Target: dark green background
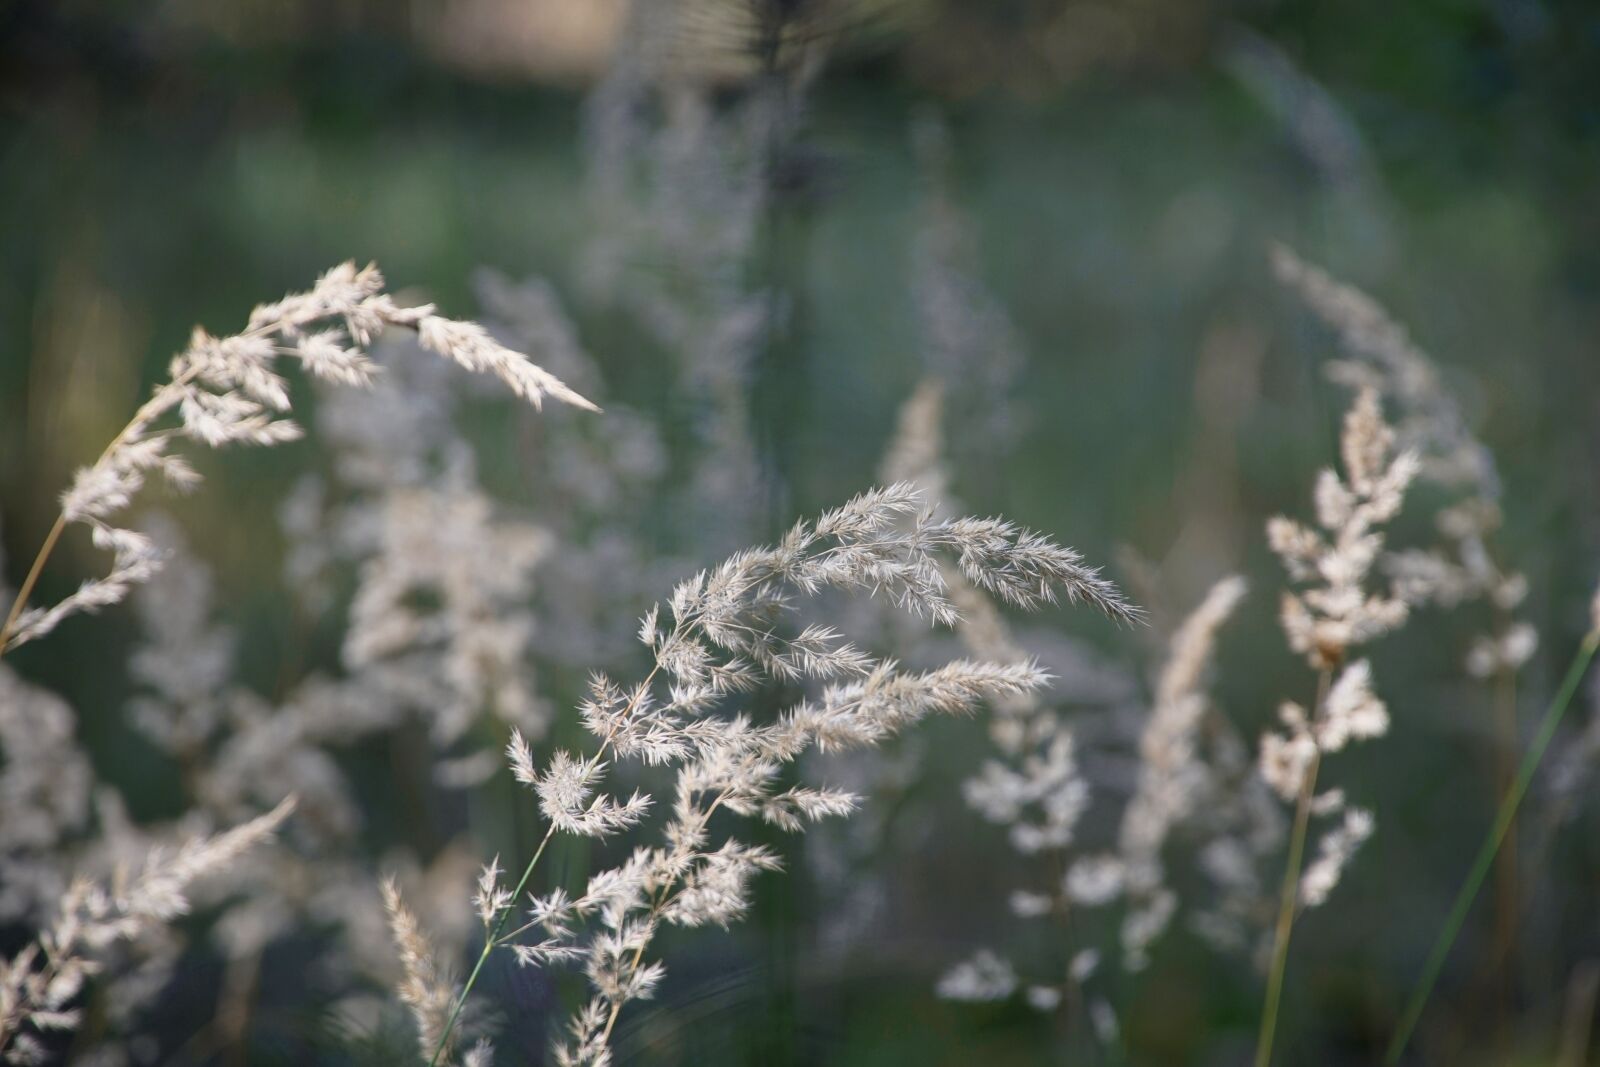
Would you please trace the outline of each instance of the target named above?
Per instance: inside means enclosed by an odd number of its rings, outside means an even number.
[[[1263,349],[1236,427],[1238,541],[1209,547],[1253,576],[1258,596],[1223,644],[1223,702],[1249,732],[1309,683],[1283,650],[1270,616],[1276,572],[1257,535],[1266,514],[1307,511],[1313,470],[1331,460],[1341,395],[1320,380],[1330,343],[1270,281],[1264,248],[1281,239],[1378,295],[1442,364],[1506,476],[1507,552],[1528,575],[1543,648],[1525,678],[1528,719],[1575,641],[1600,557],[1600,363],[1600,13],[1581,3],[1107,4],[1118,48],[1085,44],[1061,60],[1044,29],[1075,4],[944,2],[843,33],[800,135],[821,169],[816,195],[785,210],[767,269],[796,303],[786,344],[779,441],[796,512],[812,511],[871,483],[897,407],[921,375],[907,265],[920,184],[908,137],[912,116],[935,104],[951,124],[953,194],[980,234],[977,268],[1012,314],[1031,358],[1019,392],[1028,427],[1001,462],[975,461],[951,442],[955,490],[972,511],[1002,511],[1108,562],[1119,544],[1162,556],[1179,533],[1197,461],[1197,355],[1214,330],[1245,330]],[[121,424],[196,322],[224,332],[250,308],[342,259],[378,260],[394,283],[469,317],[474,267],[545,276],[570,293],[587,222],[578,131],[582,86],[444,66],[419,44],[399,4],[239,6],[237,20],[185,18],[183,5],[0,2],[0,503],[11,584],[53,520],[55,494]],[[924,788],[950,855],[917,860],[928,896],[892,951],[865,951],[846,973],[810,974],[799,959],[810,900],[770,878],[754,920],[714,947],[686,938],[658,1024],[670,1034],[625,1063],[1059,1063],[1057,1036],[1025,1009],[942,1005],[927,992],[940,968],[999,919],[1000,896],[964,854],[985,836],[952,797],[975,728],[944,724],[928,732],[936,775]],[[1375,655],[1394,733],[1345,759],[1346,784],[1376,806],[1380,829],[1334,898],[1296,934],[1281,1063],[1373,1063],[1489,814],[1484,697],[1459,679],[1459,645],[1471,622],[1427,614]],[[287,637],[272,507],[311,445],[278,454],[205,456],[206,491],[178,507],[247,640],[243,671],[270,687]],[[1507,1014],[1523,1058],[1482,1062],[1551,1062],[1569,973],[1600,954],[1600,862],[1592,810],[1560,830],[1534,880]],[[1249,970],[1178,935],[1122,997],[1132,1063],[1238,1063],[1252,1040],[1260,986]],[[127,611],[73,622],[15,662],[72,699],[100,769],[145,817],[171,815],[170,769],[117,718],[127,686],[114,654],[132,638]],[[1427,1062],[1471,1062],[1489,1019],[1469,998],[1480,920],[1443,983],[1418,1047]],[[621,400],[659,408],[661,366],[633,327],[577,308],[580,333]],[[291,963],[263,978],[261,1063],[296,1057],[295,975]],[[537,510],[516,463],[486,432],[484,472],[508,501]],[[60,555],[42,589],[58,596],[96,563],[84,545]],[[488,989],[542,1012],[550,994],[507,969]],[[1137,663],[1139,644],[1063,613],[1058,619]],[[1280,65],[1253,78],[1241,72],[1265,55]]]

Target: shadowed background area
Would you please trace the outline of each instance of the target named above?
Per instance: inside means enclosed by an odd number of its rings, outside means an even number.
[[[1600,555],[1600,15],[1585,3],[1353,3],[1025,0],[686,0],[655,20],[616,0],[167,0],[161,3],[14,0],[0,6],[0,582],[14,589],[57,515],[59,492],[121,427],[195,327],[239,330],[249,310],[345,260],[377,261],[398,293],[492,325],[607,409],[532,416],[467,389],[457,427],[496,506],[558,532],[536,571],[538,686],[566,740],[587,669],[626,661],[615,640],[676,579],[877,482],[904,406],[923,382],[942,382],[945,476],[962,513],[1002,514],[1083,551],[1153,613],[1150,635],[1062,609],[1044,620],[1144,687],[1169,629],[1226,573],[1245,573],[1253,593],[1220,641],[1217,703],[1248,738],[1311,686],[1274,622],[1282,576],[1261,535],[1271,514],[1309,515],[1314,471],[1333,462],[1346,392],[1324,379],[1338,339],[1273,278],[1270,249],[1280,242],[1376,297],[1410,332],[1499,464],[1502,557],[1525,576],[1540,648],[1518,677],[1518,733],[1496,733],[1489,694],[1461,671],[1472,622],[1429,608],[1371,656],[1395,725],[1389,737],[1343,758],[1342,783],[1378,813],[1378,828],[1331,899],[1297,927],[1279,1048],[1283,1063],[1375,1063],[1493,809],[1497,769],[1514,757],[1579,638]],[[1141,972],[1107,978],[1121,1036],[1097,1041],[1090,1013],[938,999],[938,977],[975,947],[1017,936],[1004,899],[1023,864],[961,799],[986,737],[980,722],[939,722],[861,773],[882,798],[870,833],[803,841],[769,833],[790,871],[763,879],[746,923],[670,935],[671,984],[618,1031],[621,1064],[1238,1063],[1248,1059],[1260,1005],[1258,969],[1175,930]],[[1554,752],[1562,773],[1536,786],[1519,847],[1520,881],[1478,904],[1418,1036],[1415,1063],[1585,1064],[1600,956],[1600,876],[1585,700]],[[148,494],[212,571],[219,614],[236,634],[237,679],[270,702],[311,671],[341,671],[340,631],[287,590],[284,504],[334,452],[312,416],[309,440],[279,450],[206,453],[198,495]],[[398,1029],[329,1022],[305,997],[318,934],[303,930],[257,958],[238,1027],[213,1025],[229,964],[202,941],[144,1017],[139,1063],[395,1062]],[[464,888],[482,857],[526,854],[539,835],[533,803],[501,779],[474,793],[408,786],[434,757],[416,728],[338,755],[363,798],[362,862],[440,865]],[[138,617],[124,607],[74,621],[6,662],[67,698],[97,771],[141,821],[185,810],[184,768],[129,723]],[[500,960],[480,987],[502,1014],[499,1063],[536,1062],[573,992]],[[38,588],[56,600],[102,564],[87,538],[64,542]],[[1428,507],[1396,524],[1400,545],[1428,538]],[[1095,771],[1115,794],[1131,773],[1112,756]],[[1115,708],[1084,728],[1127,741]],[[586,851],[559,854],[557,871],[587,871]],[[607,439],[600,460],[564,441]]]

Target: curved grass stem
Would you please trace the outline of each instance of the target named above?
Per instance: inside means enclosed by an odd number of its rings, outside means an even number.
[[[4,655],[12,645],[17,625],[37,582],[68,524],[65,512],[60,511],[16,595],[0,629],[0,656]],[[199,376],[200,368],[198,363],[187,368],[167,386],[160,389],[136,411],[135,415],[113,438],[96,460],[96,465],[107,460],[133,433],[145,431],[152,420],[171,408],[183,387]],[[260,328],[246,332],[245,336],[252,336],[261,332]]]
[[[0,655],[4,655],[9,646],[12,633],[41,574],[46,563],[65,529],[66,521],[64,514],[58,515],[16,595],[4,623],[0,625]]]

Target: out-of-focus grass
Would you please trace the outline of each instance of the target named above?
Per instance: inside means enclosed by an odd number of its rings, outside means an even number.
[[[988,95],[950,102],[957,196],[979,225],[981,269],[1015,316],[1032,358],[1021,392],[1029,427],[1003,465],[977,465],[959,440],[950,442],[957,491],[974,511],[1002,511],[1105,560],[1119,542],[1161,555],[1188,521],[1179,488],[1211,460],[1194,403],[1199,352],[1222,329],[1246,326],[1264,350],[1226,391],[1238,410],[1224,443],[1236,457],[1238,543],[1211,545],[1215,562],[1273,575],[1257,533],[1264,514],[1306,510],[1311,472],[1331,457],[1336,400],[1319,378],[1328,339],[1305,326],[1266,278],[1264,244],[1283,238],[1374,289],[1454,373],[1507,476],[1508,546],[1533,583],[1532,613],[1559,658],[1597,564],[1600,365],[1592,358],[1600,298],[1594,252],[1594,144],[1568,145],[1563,115],[1539,125],[1538,96],[1520,105],[1560,153],[1501,152],[1504,112],[1478,130],[1433,98],[1341,66],[1353,127],[1366,132],[1373,170],[1356,184],[1320,173],[1221,62],[1153,83],[1090,83],[1041,101]],[[58,489],[118,426],[195,321],[224,330],[262,300],[345,258],[378,259],[394,281],[466,314],[474,266],[547,274],[569,293],[586,218],[574,94],[473,84],[371,43],[295,54],[224,53],[128,95],[63,92],[39,101],[0,136],[0,493],[13,568],[44,535]],[[1361,1063],[1378,1046],[1490,807],[1482,783],[1482,698],[1457,681],[1457,624],[1427,616],[1376,658],[1396,724],[1391,742],[1348,757],[1347,781],[1376,803],[1382,827],[1333,904],[1298,931],[1283,1057],[1297,1063],[1319,1048]],[[876,72],[856,71],[824,85],[806,127],[826,177],[778,268],[799,290],[791,342],[807,362],[789,454],[799,512],[837,500],[871,480],[897,407],[920,375],[907,265],[917,183],[906,132],[922,94]],[[926,993],[964,903],[985,895],[968,870],[966,885],[929,878],[919,912],[929,953],[887,971],[709,978],[624,1033],[656,1062],[789,1062],[1035,1063],[1042,1022],[1019,1010],[952,1008]],[[273,503],[305,449],[206,458],[206,492],[178,506],[247,634],[245,672],[266,688],[286,640],[273,531]],[[1192,947],[1170,951],[1124,992],[1138,1063],[1227,1062],[1254,1024],[1254,980]],[[162,767],[117,718],[127,683],[114,670],[83,670],[75,651],[91,630],[110,664],[130,631],[126,612],[80,621],[17,661],[73,699],[105,775],[128,789],[136,811],[172,802]],[[1553,1024],[1569,962],[1593,955],[1591,822],[1569,829],[1550,855],[1550,907],[1526,922],[1530,1025]],[[1221,684],[1248,733],[1303,682],[1272,632],[1267,587],[1224,653],[1252,669]],[[650,407],[636,332],[574,306],[619,398]],[[776,933],[760,928],[677,969],[690,977],[768,957]],[[57,595],[93,564],[81,543],[64,550],[42,589]],[[979,836],[950,796],[940,810],[958,844]],[[516,501],[515,463],[485,463]],[[1528,691],[1549,688],[1536,667]]]

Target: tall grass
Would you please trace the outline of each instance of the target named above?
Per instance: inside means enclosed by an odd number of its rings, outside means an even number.
[[[895,977],[979,1016],[973,1002],[1017,1002],[1059,1058],[1140,1062],[1143,991],[1171,942],[1194,936],[1261,995],[1253,1062],[1286,1062],[1310,932],[1375,835],[1403,830],[1342,755],[1418,709],[1390,694],[1409,663],[1384,664],[1384,694],[1363,648],[1407,625],[1418,644],[1446,641],[1445,611],[1459,611],[1472,633],[1449,651],[1493,739],[1497,812],[1404,1009],[1386,1018],[1389,1063],[1403,1057],[1484,881],[1498,867],[1499,955],[1509,958],[1526,861],[1508,842],[1600,639],[1600,599],[1577,656],[1519,759],[1517,701],[1541,646],[1524,603],[1534,585],[1508,561],[1499,471],[1439,368],[1379,304],[1284,247],[1271,250],[1272,269],[1338,346],[1327,375],[1352,394],[1328,468],[1308,477],[1311,519],[1271,518],[1262,539],[1281,574],[1204,573],[1188,584],[1149,571],[1150,612],[1054,535],[967,511],[1028,439],[1026,330],[988,286],[943,122],[919,113],[908,138],[922,171],[904,266],[918,383],[885,441],[881,486],[797,520],[810,478],[775,418],[798,342],[806,272],[784,270],[782,228],[826,192],[827,154],[806,141],[806,98],[838,21],[830,3],[752,3],[726,23],[707,63],[701,11],[640,4],[583,116],[590,214],[571,283],[480,274],[484,326],[397,301],[376,268],[344,263],[220,337],[199,327],[128,422],[75,476],[0,621],[0,917],[20,947],[0,965],[0,1053],[8,1063],[249,1057],[257,978],[289,946],[306,1000],[381,1061],[486,1066],[528,1056],[513,1018],[536,1013],[552,1032],[549,1062],[597,1067],[627,1058],[629,1026],[675,1010],[678,946],[745,919],[780,870],[812,878],[832,920],[863,887],[889,901],[849,930],[891,927],[897,884],[937,866],[896,843],[896,819],[923,823],[916,849],[971,874],[933,923]],[[249,682],[233,582],[199,557],[212,547],[167,516],[134,513],[156,488],[196,489],[196,452],[235,445],[278,448],[306,436],[302,474],[277,508],[289,621],[272,689]],[[68,621],[127,601],[135,606],[127,707],[83,711],[124,719],[172,777],[176,818],[135,818],[78,741],[80,714],[27,677],[12,652],[52,634],[97,665],[105,632]],[[186,996],[213,957],[224,975],[209,1022],[174,1050],[161,998]],[[37,602],[82,556],[61,551],[84,534],[109,564],[59,600]],[[648,352],[633,362],[597,358],[585,348],[591,324]],[[1279,637],[1247,648],[1237,642],[1270,612],[1258,590],[1275,588]],[[819,401],[849,409],[863,376],[815,382]],[[1417,754],[1374,744],[1371,760],[1406,775]],[[926,753],[916,736],[959,736],[973,751]],[[1276,680],[1287,663],[1310,701],[1280,700]],[[484,384],[520,402],[485,419]],[[1248,559],[1254,536],[1205,556]],[[494,489],[508,468],[519,478],[516,503]],[[621,364],[650,382],[607,380]],[[842,845],[829,823],[862,828]]]

